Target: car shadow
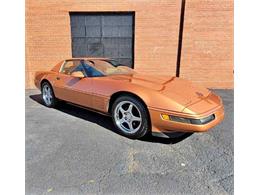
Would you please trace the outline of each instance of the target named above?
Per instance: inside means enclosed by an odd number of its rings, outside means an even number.
[[[119,134],[116,130],[116,128],[113,123],[111,119],[111,117],[107,116],[87,110],[88,109],[81,108],[71,104],[63,102],[59,103],[54,109],[71,115],[96,124],[105,128],[115,133]],[[192,135],[192,133],[188,133],[176,132],[169,138],[156,137],[151,135],[148,135],[144,137],[139,139],[139,140],[149,142],[167,144],[175,144],[181,141],[182,141]],[[40,93],[35,95],[30,95],[29,97],[36,102],[44,106]]]

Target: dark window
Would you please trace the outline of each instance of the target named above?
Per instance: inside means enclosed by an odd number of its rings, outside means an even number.
[[[71,25],[72,47],[72,57],[106,57],[116,59],[120,64],[124,64],[130,67],[133,67],[134,57],[134,13],[130,12],[124,13],[125,12],[115,13],[79,13],[72,12],[70,15]]]

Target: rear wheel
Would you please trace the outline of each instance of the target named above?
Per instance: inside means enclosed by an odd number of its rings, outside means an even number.
[[[41,89],[43,102],[44,102],[45,106],[50,107],[55,107],[56,105],[57,100],[56,100],[53,90],[51,86],[48,82],[44,82],[42,85]]]
[[[113,121],[116,127],[118,128],[119,132],[126,136],[130,138],[138,138],[142,137],[147,134],[149,130],[148,115],[148,114],[144,105],[137,99],[133,97],[129,96],[122,96],[118,98],[117,98],[112,107],[112,115]]]

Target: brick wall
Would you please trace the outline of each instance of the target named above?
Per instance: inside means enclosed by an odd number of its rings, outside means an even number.
[[[181,0],[77,0],[26,0],[26,88],[34,88],[33,79],[35,71],[44,70],[48,70],[59,61],[71,57],[71,37],[69,11],[96,11],[135,11],[135,68],[140,71],[150,74],[171,75],[175,75],[176,71],[176,62],[178,46],[179,27],[181,4]],[[233,2],[230,0],[186,0],[186,7],[183,40],[183,48],[182,52],[180,76],[201,83],[207,87],[224,88],[233,88]]]
[[[180,5],[179,0],[100,0],[77,1],[73,0],[27,0],[26,3],[26,88],[34,88],[33,79],[35,71],[42,70],[49,70],[54,64],[63,59],[71,57],[71,37],[69,11],[135,11],[135,69],[152,74],[154,73],[175,75],[178,38]]]
[[[233,88],[233,0],[186,0],[184,26],[183,35],[181,63],[180,76],[202,84],[207,87],[216,88]]]

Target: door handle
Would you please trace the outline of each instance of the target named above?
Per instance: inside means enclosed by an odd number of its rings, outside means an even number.
[[[56,77],[56,80],[60,80],[60,77]]]

